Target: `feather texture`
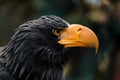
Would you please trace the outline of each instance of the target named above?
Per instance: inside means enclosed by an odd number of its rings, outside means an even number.
[[[68,59],[73,51],[75,50],[73,49],[66,49],[61,45],[60,45],[56,42],[60,39],[54,35],[53,35],[51,30],[56,28],[59,27],[63,28],[68,27],[68,23],[62,19],[58,17],[54,16],[42,16],[42,17],[36,20],[29,21],[22,25],[16,29],[14,34],[9,42],[2,51],[3,52],[2,56],[4,56],[5,67],[7,68],[7,72],[13,76],[15,80],[64,80],[63,71],[63,66],[68,60]]]

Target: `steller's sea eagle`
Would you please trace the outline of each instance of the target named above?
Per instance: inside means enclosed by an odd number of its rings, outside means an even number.
[[[56,16],[52,15],[45,15],[47,16],[42,16],[39,18],[38,19],[29,21],[21,25],[16,29],[14,34],[6,46],[0,48],[0,80],[64,80],[63,71],[63,66],[74,53],[81,47],[92,47],[96,49],[97,52],[98,48],[98,44],[99,45],[97,37],[93,31],[86,27],[78,24],[70,24],[66,21]]]

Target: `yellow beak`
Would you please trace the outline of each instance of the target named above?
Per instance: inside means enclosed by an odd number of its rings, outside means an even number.
[[[92,47],[96,49],[96,53],[97,53],[99,44],[98,39],[94,32],[88,28],[84,26],[76,24],[73,24],[69,26],[69,27],[62,31],[60,38],[61,39],[57,42],[60,44],[64,45],[65,48],[72,47]]]

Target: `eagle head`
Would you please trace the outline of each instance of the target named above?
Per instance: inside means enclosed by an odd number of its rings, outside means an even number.
[[[38,19],[29,21],[21,25],[16,29],[14,34],[7,45],[3,51],[4,53],[5,59],[4,59],[7,70],[14,78],[16,80],[63,80],[63,73],[62,75],[63,70],[62,66],[66,63],[70,56],[75,53],[76,47],[79,49],[78,47],[92,47],[96,49],[97,52],[98,48],[98,40],[94,32],[88,28],[84,26],[77,24],[70,24],[66,21],[56,16],[50,15],[46,15],[48,16],[42,16],[39,18]]]

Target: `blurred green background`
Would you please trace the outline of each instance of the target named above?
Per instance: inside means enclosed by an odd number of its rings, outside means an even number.
[[[55,15],[61,17],[66,20],[70,23],[75,23],[84,25],[90,28],[95,32],[99,39],[100,44],[98,53],[96,56],[95,53],[92,49],[82,49],[80,50],[80,54],[75,54],[70,61],[65,67],[65,71],[64,73],[66,77],[66,80],[120,80],[120,0],[0,0],[0,46],[3,46],[7,44],[10,38],[13,34],[15,28],[27,21],[30,20],[36,19],[43,15]]]

